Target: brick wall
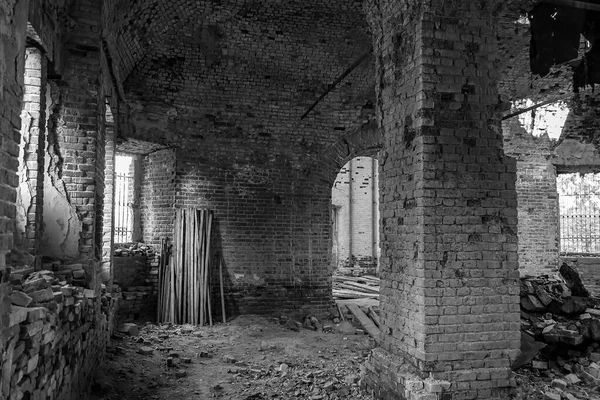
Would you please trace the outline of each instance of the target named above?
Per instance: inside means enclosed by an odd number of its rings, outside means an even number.
[[[377,269],[378,247],[378,194],[377,161],[369,157],[357,157],[349,162],[342,168],[337,176],[332,188],[332,204],[338,207],[337,216],[334,248],[335,265],[339,273],[375,273]]]
[[[550,119],[558,107],[554,106],[537,109],[535,123],[531,125],[531,117],[526,115],[509,119],[503,122],[503,131],[505,153],[517,160],[517,180],[519,235],[519,268],[522,275],[535,275],[556,273],[559,265],[559,214],[556,182],[557,172],[587,172],[600,170],[600,156],[591,141],[591,137],[588,129],[576,129],[584,125],[588,127],[595,125],[589,121],[593,106],[597,101],[598,94],[584,93],[578,101],[569,103],[569,110],[564,127],[558,126],[554,127],[562,130],[560,138],[550,138],[546,133],[545,123],[551,122],[557,124]]]
[[[25,61],[24,94],[23,103],[20,150],[19,159],[19,189],[17,199],[17,217],[15,221],[15,246],[32,254],[36,254],[39,247],[43,217],[43,182],[44,170],[46,105],[47,69],[46,64],[47,60],[39,49],[30,47],[26,49]]]
[[[172,240],[174,216],[176,168],[176,154],[174,150],[161,150],[143,157],[141,164],[141,197],[140,201],[141,215],[141,222],[144,242],[160,249],[160,238],[167,237]]]
[[[208,208],[214,211],[212,250],[222,255],[228,310],[231,316],[241,313],[267,313],[277,310],[291,310],[306,309],[316,313],[324,313],[332,306],[330,282],[331,268],[330,210],[331,182],[316,179],[317,175],[306,176],[303,171],[266,162],[260,165],[245,165],[236,161],[244,158],[244,149],[238,148],[235,158],[221,154],[229,147],[223,146],[209,158],[200,157],[194,152],[178,151],[176,190],[176,207]],[[217,275],[213,272],[213,284],[218,286]]]
[[[105,150],[105,182],[104,189],[103,214],[102,236],[103,240],[102,247],[102,278],[103,282],[110,282],[112,278],[112,271],[111,267],[113,255],[114,233],[114,201],[115,187],[114,183],[115,179],[115,157],[116,153],[115,142],[115,123],[110,107],[107,104],[105,134],[106,139]]]
[[[380,307],[382,315],[382,346],[373,352],[367,364],[363,386],[383,400],[404,396],[412,399],[468,398],[500,399],[508,396],[515,383],[509,366],[519,352],[519,307],[518,300],[516,163],[503,155],[499,117],[496,113],[498,75],[492,64],[497,58],[495,21],[484,3],[454,2],[369,1],[367,5],[368,16],[374,36],[379,122],[385,137],[380,163],[382,230]]]
[[[21,121],[19,116],[22,105],[25,52],[25,34],[27,26],[27,1],[20,0],[11,0],[0,3],[0,24],[4,27],[0,32],[0,329],[7,328],[9,320],[7,316],[11,309],[9,297],[10,291],[9,276],[10,272],[6,260],[6,256],[13,246],[14,221],[16,216],[16,204],[18,181],[17,175]],[[5,348],[6,342],[3,334],[0,338],[0,348]]]
[[[52,86],[51,122],[48,131],[49,146],[46,156],[46,170],[48,174],[45,178],[44,215],[45,228],[42,249],[43,254],[63,259],[100,259],[101,232],[98,228],[102,221],[102,200],[104,189],[104,97],[102,88],[99,27],[100,3],[92,1],[82,1],[72,8],[72,17],[76,24],[66,43],[67,53],[62,81],[54,82]]]

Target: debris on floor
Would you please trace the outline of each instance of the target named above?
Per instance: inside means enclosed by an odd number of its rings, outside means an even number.
[[[356,299],[367,298],[378,299],[379,295],[379,291],[380,281],[378,277],[367,275],[357,277],[337,275],[333,275],[333,289],[332,291],[334,299]]]
[[[553,277],[543,276],[522,278],[520,284],[521,320],[521,353],[513,365],[517,378],[519,399],[565,399],[569,400],[584,399],[600,399],[600,299],[588,296],[575,270],[569,269],[566,277],[561,276]],[[574,292],[582,295],[574,296]]]
[[[230,400],[273,399],[289,400],[298,399],[328,400],[341,399],[372,400],[359,390],[360,368],[375,343],[368,335],[342,333],[334,323],[330,330],[324,328],[328,323],[308,318],[313,327],[322,323],[322,330],[303,327],[297,331],[286,328],[287,322],[296,319],[269,319],[260,316],[246,315],[224,324],[200,327],[189,325],[151,324],[139,325],[139,335],[130,335],[137,331],[130,325],[126,326],[129,333],[116,332],[106,359],[96,375],[92,400],[145,399],[200,399],[221,398]]]

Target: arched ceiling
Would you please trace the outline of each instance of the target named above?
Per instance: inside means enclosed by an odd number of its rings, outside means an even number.
[[[273,130],[288,126],[292,132],[306,109],[339,76],[372,45],[362,7],[363,0],[105,0],[104,39],[113,57],[113,65],[117,79],[125,88],[127,100],[141,104],[147,114],[154,114],[160,119],[167,113],[171,122],[155,121],[157,125],[171,123],[173,119],[185,120],[192,129],[201,126],[203,131],[226,131],[228,135],[235,135],[243,119],[254,119],[254,135],[271,135]],[[513,101],[524,98],[540,101],[572,92],[572,72],[568,65],[554,67],[546,77],[535,76],[529,71],[530,26],[525,15],[538,2],[532,0],[510,0],[500,3],[499,60],[497,61],[499,90],[506,100]],[[324,99],[310,116],[330,121],[321,132],[310,134],[331,142],[344,130],[347,132],[368,119],[374,102],[374,61],[370,58],[346,78],[339,87]],[[282,126],[270,126],[270,119],[283,119]],[[180,123],[175,127],[187,129]]]

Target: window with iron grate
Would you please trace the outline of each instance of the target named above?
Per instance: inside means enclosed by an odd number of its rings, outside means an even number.
[[[557,189],[559,197],[560,233],[560,253],[565,254],[575,254],[600,255],[600,173],[590,173],[584,174],[576,173],[562,174],[557,177]]]
[[[133,195],[134,179],[133,156],[118,155],[115,159],[115,198],[114,221],[114,243],[127,243],[132,241],[133,225]]]

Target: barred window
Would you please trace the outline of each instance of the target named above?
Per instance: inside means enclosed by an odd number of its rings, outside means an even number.
[[[560,252],[564,254],[600,254],[600,174],[589,173],[585,174],[573,173],[558,175],[557,180],[557,187],[559,198],[560,232]]]
[[[132,241],[133,225],[133,209],[132,205],[134,180],[133,169],[133,156],[118,155],[115,159],[115,186],[114,239],[115,243],[126,243]]]

